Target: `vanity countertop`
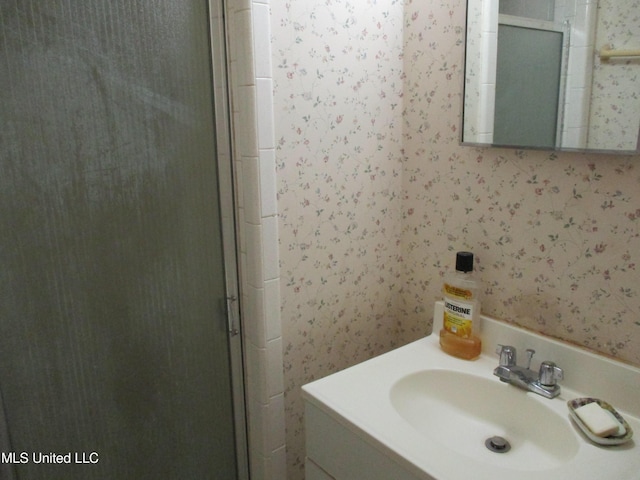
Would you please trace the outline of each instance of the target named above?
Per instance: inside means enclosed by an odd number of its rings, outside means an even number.
[[[615,478],[625,480],[640,480],[640,383],[640,369],[597,355],[585,350],[482,316],[483,353],[477,360],[468,361],[449,356],[440,349],[437,335],[431,335],[365,362],[303,386],[303,396],[307,404],[320,411],[407,471],[415,478],[448,480],[467,479],[472,471],[474,479],[558,480]],[[498,460],[494,452],[471,452],[461,437],[457,450],[428,434],[412,423],[398,411],[391,394],[399,382],[428,371],[455,372],[451,377],[463,392],[466,387],[459,374],[469,375],[491,385],[491,389],[509,389],[510,403],[517,412],[519,401],[539,404],[536,409],[546,409],[557,420],[559,427],[570,434],[575,449],[540,467],[536,461],[513,462]],[[565,375],[560,396],[551,400],[500,382],[492,373],[499,360],[494,352],[497,344],[510,344],[523,352],[528,347],[536,350],[532,368],[544,360],[552,360],[564,369]],[[616,408],[636,433],[636,437],[622,446],[597,446],[585,436],[570,417],[567,402],[579,397],[594,397],[604,400]],[[442,302],[437,302],[433,318],[442,318]],[[440,331],[437,320],[433,331]]]

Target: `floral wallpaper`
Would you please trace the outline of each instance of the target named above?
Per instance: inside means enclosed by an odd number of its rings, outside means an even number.
[[[640,109],[639,79],[640,59],[628,57],[602,61],[597,53],[594,56],[594,77],[593,90],[595,94],[592,99],[589,138],[590,145],[604,145],[610,149],[621,149],[632,150],[636,148],[640,123],[637,113]],[[598,50],[605,45],[621,50],[640,48],[640,0],[599,0],[596,36],[596,46]]]
[[[299,388],[306,383],[423,336],[430,332],[433,302],[440,298],[442,275],[453,267],[456,250],[469,249],[476,253],[478,273],[484,284],[483,312],[584,346],[640,366],[640,156],[629,157],[472,148],[459,146],[465,5],[463,0],[405,1],[294,0],[271,3],[274,103],[280,244],[281,304],[284,359],[288,479],[304,478],[304,413]]]
[[[401,250],[402,218],[402,174],[403,14],[402,1],[320,1],[272,2],[274,102],[280,241],[281,294],[289,479],[301,478],[304,465],[303,404],[300,397],[301,385],[398,346],[401,314],[402,265]]]

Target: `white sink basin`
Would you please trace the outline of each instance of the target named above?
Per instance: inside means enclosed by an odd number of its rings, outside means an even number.
[[[640,480],[640,370],[483,316],[482,327],[483,353],[476,361],[465,361],[447,355],[440,349],[437,336],[431,336],[304,386],[303,397],[306,403],[307,437],[306,441],[309,470],[328,473],[331,477],[313,476],[309,478],[393,480],[514,480],[576,480],[614,478],[618,480]],[[555,361],[564,371],[561,394],[552,400],[501,382],[493,373],[499,359],[493,352],[498,343],[512,345],[521,351],[531,347],[536,350],[532,369],[544,360]],[[604,447],[592,443],[570,419],[567,401],[580,397],[597,397],[614,406],[636,433],[636,437],[623,445]],[[495,436],[504,437],[512,447],[507,453],[496,453],[485,448],[485,440]],[[437,304],[434,317],[442,314]]]
[[[499,466],[519,470],[545,470],[555,468],[568,462],[579,452],[579,442],[571,427],[558,412],[519,389],[484,378],[453,370],[434,369],[420,371],[403,377],[392,386],[390,396],[392,405],[402,418],[422,434],[448,448],[460,456],[470,457]],[[497,435],[509,442],[510,448],[506,453],[499,449],[490,450],[485,444],[486,440]]]

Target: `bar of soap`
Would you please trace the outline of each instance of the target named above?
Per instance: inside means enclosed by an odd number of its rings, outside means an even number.
[[[615,421],[618,425],[618,431],[610,435],[613,435],[618,436],[622,436],[626,434],[626,429],[624,425],[618,421],[618,420],[615,416],[610,410],[606,409],[603,408],[603,411],[611,417],[613,421]]]
[[[617,433],[620,425],[614,418],[596,402],[592,402],[575,409],[575,413],[589,430],[595,435],[601,437],[606,437]]]

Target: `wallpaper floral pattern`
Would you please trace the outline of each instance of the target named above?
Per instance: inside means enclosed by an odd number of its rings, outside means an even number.
[[[304,461],[303,405],[300,396],[301,385],[397,346],[401,312],[400,295],[402,281],[401,236],[402,175],[403,9],[400,1],[327,1],[272,2],[273,49],[278,186],[280,226],[281,292],[289,478],[301,478]]]
[[[589,143],[595,145],[604,145],[608,148],[632,150],[636,148],[640,123],[637,113],[640,108],[639,77],[640,62],[638,58],[625,57],[603,62],[596,53],[594,61],[594,78],[593,89],[599,94],[594,96],[591,106],[591,116],[589,136]],[[618,49],[637,49],[640,45],[640,0],[598,0],[598,18],[596,36],[596,45],[598,49],[605,45]]]
[[[640,365],[640,156],[626,157],[459,147],[459,136],[465,2],[461,0],[417,1],[294,0],[271,3],[280,244],[281,296],[287,426],[288,479],[303,478],[304,454],[303,408],[299,390],[303,384],[430,333],[433,302],[439,298],[442,277],[452,266],[457,249],[470,249],[476,253],[477,268],[484,285],[483,311],[491,315]]]

